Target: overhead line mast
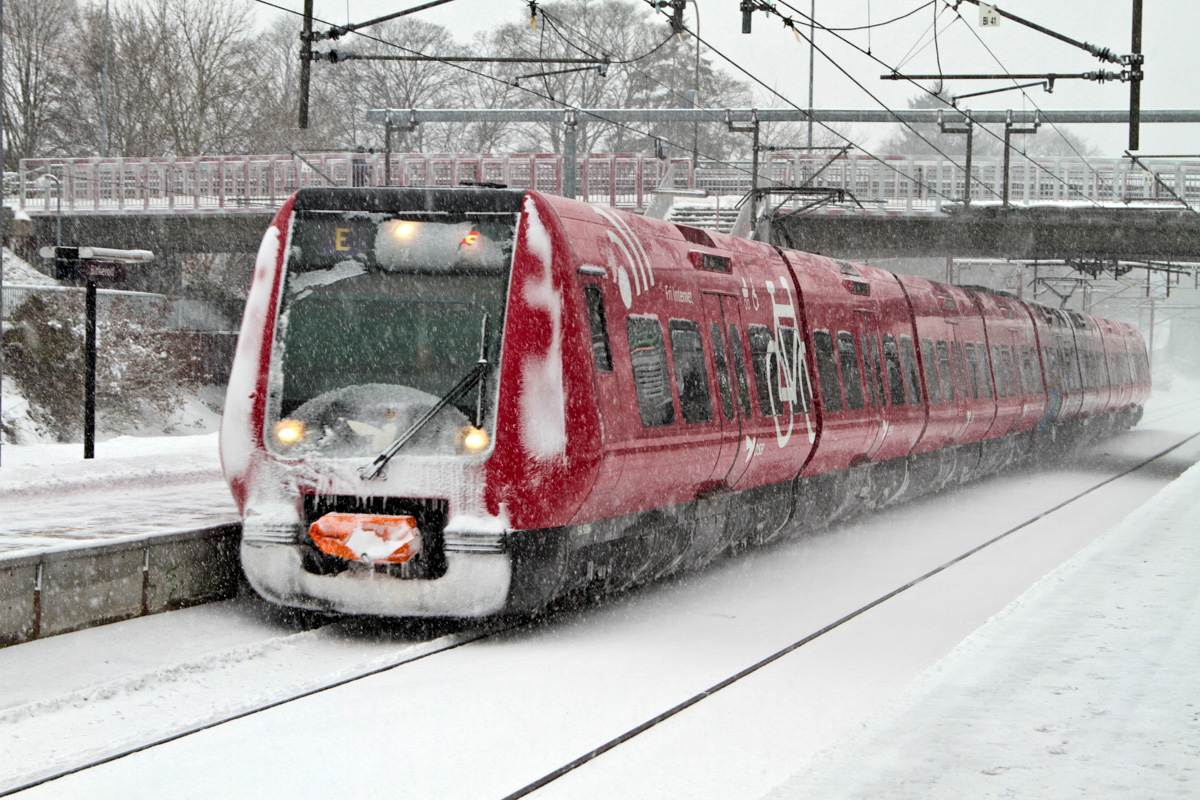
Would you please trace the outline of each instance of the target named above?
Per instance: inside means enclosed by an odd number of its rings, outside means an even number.
[[[1130,82],[1129,128],[1129,150],[1136,151],[1139,147],[1140,121],[1140,85],[1145,76],[1143,71],[1144,57],[1142,51],[1142,12],[1143,0],[1132,0],[1131,51],[1128,55],[1117,56],[1111,49],[1076,40],[993,6],[995,13],[1044,34],[1084,50],[1101,60],[1127,67],[1119,75],[1118,80]],[[957,79],[989,79],[994,76],[953,76]],[[956,0],[955,9],[965,1],[980,6],[981,0]],[[1111,80],[1115,78],[1106,76],[1102,78],[1086,78],[1093,80]],[[1100,73],[1085,73],[1082,77],[1090,75],[1105,75]]]

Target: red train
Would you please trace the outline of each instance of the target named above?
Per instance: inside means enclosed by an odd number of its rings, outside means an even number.
[[[287,201],[266,233],[258,258],[229,390],[221,439],[224,469],[244,518],[242,560],[252,586],[274,602],[310,608],[396,616],[477,616],[537,609],[576,589],[612,590],[704,564],[720,553],[991,473],[1037,451],[1089,441],[1136,424],[1151,387],[1142,337],[1128,325],[1026,303],[1002,293],[946,285],[538,193],[472,189],[304,189]]]

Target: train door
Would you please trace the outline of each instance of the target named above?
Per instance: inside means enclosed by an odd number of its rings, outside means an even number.
[[[600,471],[595,490],[598,494],[611,491],[619,481],[621,472],[620,460],[613,453],[613,445],[625,437],[621,429],[626,413],[626,405],[614,375],[607,308],[612,306],[614,301],[617,308],[622,307],[619,298],[615,297],[614,282],[603,280],[591,274],[581,275],[581,283],[587,314],[592,347],[593,379],[602,423],[601,427],[604,444]],[[606,287],[610,294],[606,298]]]
[[[731,328],[735,331],[742,329],[736,296],[702,292],[705,331],[703,336],[710,344],[716,383],[718,406],[714,417],[720,420],[722,428],[722,444],[710,483],[715,487],[732,487],[746,468],[747,459],[739,459],[739,455],[743,455],[745,418],[749,411],[749,394],[740,339],[737,343],[731,340]]]

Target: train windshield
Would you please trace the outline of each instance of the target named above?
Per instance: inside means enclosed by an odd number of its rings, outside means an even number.
[[[495,378],[516,223],[516,214],[449,215],[305,211],[296,213],[275,345],[273,390],[267,438],[273,450],[287,454],[319,453],[331,457],[374,456],[411,428],[474,369],[482,355],[490,364],[484,376],[442,408],[404,447],[406,453],[469,453],[483,451],[490,436]]]

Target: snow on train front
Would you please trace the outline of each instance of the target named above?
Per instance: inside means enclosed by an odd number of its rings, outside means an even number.
[[[496,449],[502,346],[518,236],[544,244],[544,230],[529,231],[523,193],[491,190],[303,189],[279,212],[259,251],[228,394],[221,439],[223,467],[243,516],[242,562],[247,576],[258,593],[279,604],[344,612],[401,616],[483,616],[504,610],[509,594],[513,568],[502,539],[510,524],[504,504],[487,506],[488,462]]]

